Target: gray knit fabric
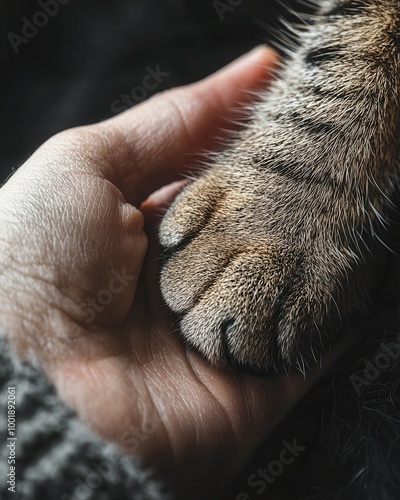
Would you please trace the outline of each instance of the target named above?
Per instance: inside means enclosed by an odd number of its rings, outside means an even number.
[[[147,500],[163,500],[170,498],[151,477],[150,473],[143,470],[129,457],[123,455],[117,447],[103,440],[90,431],[56,395],[53,387],[39,370],[30,365],[21,363],[11,354],[3,335],[0,334],[0,434],[1,438],[0,455],[0,499],[37,500],[122,500],[128,499]],[[16,493],[7,490],[10,486],[7,475],[10,471],[9,459],[12,441],[7,434],[7,405],[8,389],[13,385],[16,390],[16,477]]]

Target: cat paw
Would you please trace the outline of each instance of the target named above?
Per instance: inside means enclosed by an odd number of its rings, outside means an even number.
[[[232,365],[265,371],[279,371],[297,366],[301,368],[322,349],[328,337],[325,326],[328,319],[332,328],[339,320],[339,314],[334,305],[338,282],[336,274],[338,263],[330,263],[326,239],[320,235],[320,241],[316,236],[309,212],[310,227],[306,230],[300,209],[296,204],[296,196],[285,203],[285,192],[274,177],[250,168],[244,173],[216,167],[207,171],[183,189],[167,212],[160,226],[160,241],[165,253],[161,274],[161,292],[168,306],[179,316],[181,332],[186,341],[214,365]],[[306,203],[298,196],[299,205],[307,210]]]

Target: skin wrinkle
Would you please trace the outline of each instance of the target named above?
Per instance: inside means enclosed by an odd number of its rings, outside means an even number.
[[[182,107],[180,93],[180,91],[175,89],[175,90],[169,93],[165,97],[169,108],[168,111],[168,115],[169,119],[168,124],[173,122],[176,126],[177,121],[181,126],[174,128],[175,137],[168,140],[176,140],[181,143],[185,144],[189,144],[194,142],[191,136],[190,129],[187,122],[186,115],[188,111],[187,107]],[[195,113],[194,105],[192,105],[190,111],[191,113]],[[195,98],[194,103],[198,98],[195,93]],[[178,134],[175,130],[179,130]]]
[[[168,427],[164,422],[162,416],[162,412],[161,408],[164,405],[159,403],[159,396],[157,396],[158,391],[153,387],[153,380],[154,376],[153,372],[146,369],[142,370],[147,383],[146,389],[148,396],[149,396],[156,411],[158,416],[158,420],[163,427],[165,436],[166,436],[169,448],[171,452],[174,461],[177,462],[179,461],[178,456],[178,447],[173,445],[174,440],[172,431]],[[145,368],[152,365],[148,363]],[[160,389],[164,391],[164,388]]]
[[[192,134],[189,130],[187,117],[189,108],[191,113],[195,113],[198,97],[194,93],[194,100],[189,102],[185,99],[182,99],[181,91],[178,89],[174,89],[165,95],[162,103],[163,107],[162,116],[165,116],[166,120],[160,120],[165,131],[168,131],[163,142],[158,145],[158,157],[161,161],[165,157],[165,153],[169,148],[168,146],[173,142],[180,144],[191,144],[195,142]],[[180,164],[184,163],[184,155],[177,157],[167,158],[169,162]],[[161,96],[154,96],[154,105],[157,105],[156,100],[162,98],[162,93]],[[187,148],[181,148],[184,150]]]
[[[104,130],[99,133],[103,137],[109,137],[107,149],[103,157],[107,158],[107,164],[112,167],[113,175],[108,177],[109,181],[116,184],[121,190],[123,196],[128,202],[132,201],[136,205],[138,202],[138,194],[133,186],[138,186],[143,185],[144,181],[143,169],[140,166],[142,162],[139,155],[140,146],[137,145],[136,134],[134,138],[129,140],[123,128],[123,124],[114,123],[111,125],[106,121],[101,124]],[[133,171],[129,175],[129,170]],[[114,183],[112,177],[115,176]]]
[[[213,390],[205,384],[201,378],[199,373],[195,370],[189,356],[187,356],[188,363],[198,383],[203,389],[207,393],[211,395],[214,402],[218,404],[219,407],[222,411],[225,419],[229,424],[229,431],[230,435],[234,438],[233,442],[235,447],[237,447],[238,441],[238,431],[237,433],[238,425],[234,421],[233,412],[230,412],[226,405],[222,400],[222,396],[218,397],[218,391]],[[201,439],[197,442],[200,443]],[[212,389],[214,389],[213,385]]]
[[[165,146],[160,146],[154,137],[148,135],[148,131],[142,130],[139,122],[139,132],[135,131],[133,138],[129,139],[124,131],[123,124],[103,122],[102,126],[105,130],[105,135],[110,135],[114,136],[110,143],[112,146],[115,140],[121,147],[113,149],[113,155],[118,157],[113,159],[113,163],[118,166],[114,168],[117,178],[116,182],[121,188],[127,200],[132,202],[137,205],[142,201],[145,196],[144,193],[150,189],[141,189],[140,196],[137,192],[137,186],[142,186],[147,184],[147,174],[146,170],[148,162],[146,149],[152,149],[152,144],[156,143],[159,152],[155,155],[152,151],[153,162],[157,157],[161,159],[163,156],[162,152],[171,141],[167,139],[163,139]],[[169,112],[165,115],[169,120]],[[116,149],[118,152],[117,156],[115,153]],[[119,139],[114,139],[116,135]],[[143,146],[145,146],[145,150],[143,152]],[[161,109],[158,113],[162,113]]]

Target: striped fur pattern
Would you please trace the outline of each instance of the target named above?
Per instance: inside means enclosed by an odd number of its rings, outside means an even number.
[[[186,186],[166,213],[160,228],[160,240],[166,255],[161,274],[161,290],[166,303],[179,316],[182,334],[188,343],[215,365],[235,365],[264,371],[287,370],[295,366],[301,369],[336,337],[341,325],[352,312],[365,307],[371,251],[387,224],[385,213],[393,197],[400,165],[399,142],[400,118],[400,0],[323,0],[307,28],[298,33],[300,44],[290,53],[278,78],[253,107],[249,123],[197,178]]]

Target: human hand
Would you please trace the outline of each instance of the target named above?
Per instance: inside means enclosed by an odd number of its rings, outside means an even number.
[[[0,245],[0,297],[3,313],[0,324],[8,334],[9,340],[21,356],[35,355],[58,392],[95,431],[141,457],[149,464],[183,496],[209,498],[240,468],[263,437],[300,397],[311,383],[313,376],[305,381],[299,374],[265,379],[212,368],[195,354],[186,351],[160,298],[158,287],[158,255],[156,227],[160,212],[170,199],[173,188],[158,192],[146,200],[148,195],[177,177],[199,149],[212,147],[214,132],[232,117],[232,107],[251,98],[248,93],[269,77],[276,60],[274,54],[266,49],[259,50],[200,83],[166,92],[112,119],[98,124],[65,131],[49,140],[17,171],[0,191],[0,223],[2,230]]]

